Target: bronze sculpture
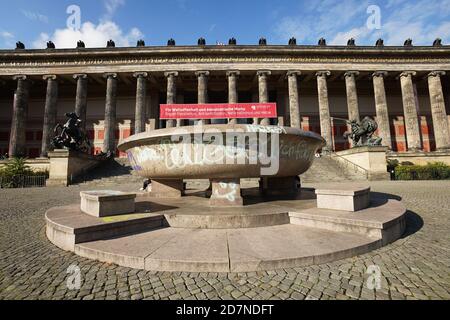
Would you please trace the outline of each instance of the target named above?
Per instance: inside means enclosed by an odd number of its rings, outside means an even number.
[[[354,146],[381,146],[382,139],[378,137],[374,136],[374,134],[378,128],[376,121],[369,117],[365,117],[361,122],[353,121],[348,121],[351,127],[351,132],[344,133],[344,138],[349,138],[353,140]]]
[[[234,38],[230,38],[229,41],[229,45],[237,45],[237,40],[233,37]]]
[[[382,139],[374,135],[378,128],[377,122],[373,119],[367,116],[363,120],[359,122],[354,120],[350,121],[345,119],[334,118],[332,119],[342,120],[351,126],[351,132],[344,132],[344,139],[350,138],[353,142],[353,147],[370,146],[381,146]]]
[[[327,44],[326,43],[326,39],[322,38],[320,40],[319,38],[318,45],[321,46],[326,46]]]
[[[384,45],[384,40],[380,38],[380,40],[379,38],[376,42],[376,46],[379,47],[383,47]]]
[[[89,152],[91,144],[85,133],[81,129],[81,124],[82,122],[76,113],[66,113],[67,121],[64,125],[59,124],[54,128],[55,136],[52,142],[53,146],[57,149],[65,148],[72,151]]]
[[[77,49],[81,48],[85,48],[85,43],[84,42],[80,40],[80,41],[77,42]]]

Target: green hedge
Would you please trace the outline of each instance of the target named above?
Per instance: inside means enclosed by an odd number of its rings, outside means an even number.
[[[443,180],[450,179],[450,166],[443,163],[438,162],[434,163],[429,163],[425,166],[413,165],[400,165],[395,168],[395,179],[398,180]]]
[[[48,178],[50,172],[46,171],[39,171],[39,172],[31,170],[31,169],[26,163],[26,158],[11,158],[0,170],[0,178],[11,178],[15,176],[28,176],[32,177],[39,176],[45,176]]]

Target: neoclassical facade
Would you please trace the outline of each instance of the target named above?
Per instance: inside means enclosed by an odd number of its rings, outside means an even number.
[[[256,46],[240,45],[190,46],[145,47],[141,42],[137,48],[117,48],[110,44],[107,48],[48,49],[38,50],[0,50],[0,154],[24,155],[30,158],[45,157],[50,149],[54,125],[65,120],[65,112],[76,112],[81,118],[93,144],[92,153],[113,151],[120,155],[116,149],[119,141],[135,133],[161,128],[189,125],[193,120],[164,121],[159,119],[159,104],[200,103],[277,102],[278,119],[224,119],[211,122],[239,122],[294,126],[319,133],[326,139],[328,151],[337,151],[349,148],[349,142],[342,137],[348,126],[341,119],[359,120],[366,116],[375,117],[379,125],[378,135],[383,138],[383,144],[394,152],[420,151],[429,152],[450,149],[449,117],[450,111],[450,45],[414,46],[409,43],[402,47],[378,46],[356,46],[349,42],[349,46],[302,46],[293,44],[286,46],[275,46],[264,44]]]

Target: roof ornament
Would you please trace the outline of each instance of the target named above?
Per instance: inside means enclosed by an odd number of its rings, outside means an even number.
[[[326,39],[322,38],[320,40],[319,38],[318,45],[321,46],[326,46],[327,44],[326,43]]]
[[[442,39],[440,38],[438,38],[434,40],[433,45],[433,46],[438,47],[442,46]]]
[[[347,43],[347,46],[355,46],[356,45],[355,40],[354,38],[350,38]]]
[[[237,40],[233,37],[229,39],[229,45],[237,45]]]
[[[172,38],[170,40],[169,38],[167,45],[170,46],[175,46],[176,44],[175,40]]]
[[[259,44],[260,46],[264,46],[267,45],[267,41],[266,38],[262,37],[261,39],[260,37]]]
[[[141,39],[142,40],[138,40],[137,43],[137,47],[145,47],[145,41]]]
[[[107,48],[114,48],[115,46],[115,42],[113,40],[109,40],[107,43]]]
[[[292,37],[289,41],[289,42],[288,44],[293,46],[297,45],[297,39],[294,37]]]
[[[202,37],[198,39],[198,45],[201,46],[205,46],[206,44],[206,40]]]
[[[55,44],[51,41],[48,41],[47,44],[47,49],[54,49],[56,48]]]
[[[77,42],[77,49],[81,48],[85,48],[85,43],[84,42],[80,40],[80,41]]]
[[[380,40],[379,38],[376,42],[376,46],[379,47],[383,47],[384,45],[384,40],[380,38]]]
[[[413,40],[411,38],[408,38],[406,41],[405,39],[404,46],[410,47],[413,46]]]
[[[25,49],[25,45],[21,42],[19,40],[16,44],[16,50],[23,50]]]

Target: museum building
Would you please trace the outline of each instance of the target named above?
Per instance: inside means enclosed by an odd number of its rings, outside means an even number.
[[[296,127],[321,134],[327,142],[325,149],[332,151],[349,149],[349,142],[342,137],[348,126],[342,119],[359,120],[367,116],[375,118],[379,126],[377,134],[392,153],[440,153],[450,149],[450,46],[443,45],[439,39],[429,46],[415,46],[408,39],[403,46],[385,46],[381,39],[373,46],[357,46],[352,38],[346,46],[329,46],[323,38],[318,45],[298,45],[292,38],[287,45],[270,45],[262,38],[258,45],[239,45],[231,38],[228,45],[209,45],[201,38],[196,46],[177,46],[172,38],[166,46],[147,46],[140,40],[135,48],[117,48],[112,40],[103,48],[86,48],[80,40],[74,49],[57,49],[50,41],[44,50],[28,50],[20,41],[15,50],[0,50],[0,154],[33,158],[45,158],[50,150],[55,125],[66,121],[65,113],[76,112],[83,121],[83,125],[92,143],[92,154],[111,151],[118,156],[125,156],[116,150],[119,142],[134,134],[161,128],[191,125],[195,120],[163,120],[159,118],[160,104],[253,103],[277,102],[278,119],[224,119],[204,120],[204,124],[229,122],[268,124]]]

